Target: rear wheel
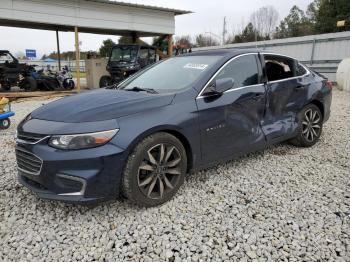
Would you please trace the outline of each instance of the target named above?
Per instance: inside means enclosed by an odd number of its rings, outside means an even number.
[[[10,126],[11,122],[9,118],[4,119],[0,120],[0,129],[8,129]]]
[[[24,89],[26,91],[36,91],[37,89],[37,82],[34,78],[30,77],[26,77],[23,81],[20,87]]]
[[[122,180],[122,192],[126,198],[137,205],[149,207],[159,205],[171,199],[176,193],[183,182],[187,169],[187,159],[186,152],[181,142],[175,137],[167,133],[156,133],[146,138],[138,144],[134,150],[130,155],[127,161]]]
[[[309,147],[315,144],[319,139],[321,135],[322,131],[323,123],[323,119],[322,114],[319,108],[315,104],[311,104],[305,107],[304,107],[298,115],[298,133],[296,137],[290,141],[294,145],[304,147]]]

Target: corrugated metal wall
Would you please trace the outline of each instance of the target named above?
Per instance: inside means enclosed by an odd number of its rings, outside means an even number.
[[[326,34],[283,39],[278,39],[274,40],[236,44],[231,44],[222,46],[195,48],[192,51],[201,50],[229,48],[237,48],[246,49],[257,48],[261,50],[288,55],[296,58],[315,70],[327,76],[330,80],[335,81],[337,68],[342,59],[346,58],[350,58],[350,32],[342,32],[338,33]]]

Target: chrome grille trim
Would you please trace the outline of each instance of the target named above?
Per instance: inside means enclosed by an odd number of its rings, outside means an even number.
[[[39,175],[41,171],[43,163],[43,160],[38,157],[32,153],[22,148],[17,147],[16,150],[16,157],[18,170],[31,175]]]
[[[17,133],[16,142],[20,143],[29,144],[36,144],[51,136],[36,134],[24,134],[20,132]]]

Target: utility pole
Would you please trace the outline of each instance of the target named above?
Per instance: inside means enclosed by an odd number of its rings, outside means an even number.
[[[223,25],[222,40],[222,45],[226,44],[225,43],[225,36],[227,32],[226,25],[227,27],[226,18],[225,16],[224,18]]]

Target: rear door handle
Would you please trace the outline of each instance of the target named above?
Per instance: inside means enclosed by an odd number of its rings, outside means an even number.
[[[294,88],[297,90],[299,90],[304,88],[304,86],[303,85],[299,85]]]

